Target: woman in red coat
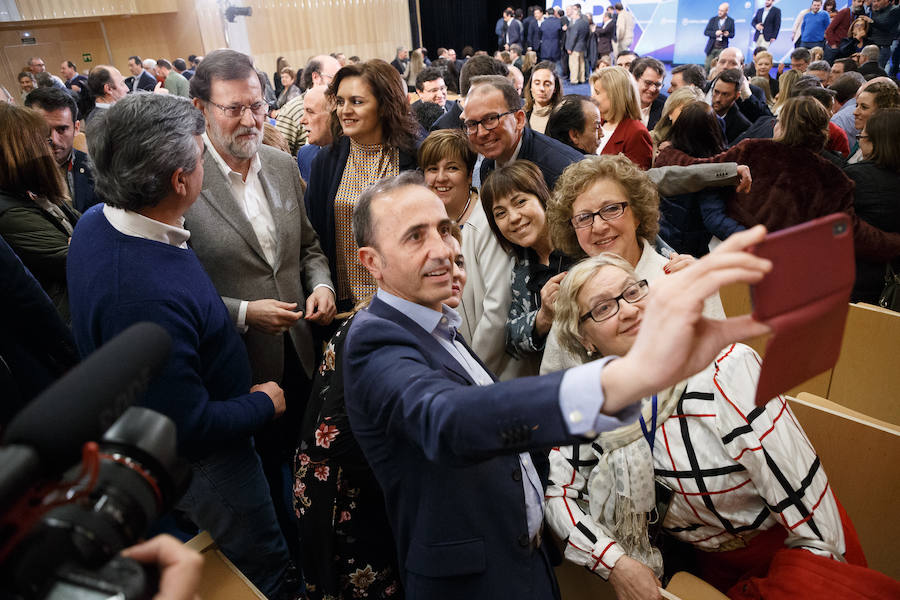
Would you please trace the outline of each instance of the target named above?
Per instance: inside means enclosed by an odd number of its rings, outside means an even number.
[[[621,67],[607,67],[595,71],[590,78],[592,97],[597,104],[603,119],[603,136],[598,154],[623,154],[642,169],[647,170],[652,166],[653,149],[650,134],[641,121],[639,98],[635,80],[627,70]]]

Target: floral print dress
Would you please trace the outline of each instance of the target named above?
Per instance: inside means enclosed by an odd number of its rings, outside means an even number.
[[[382,492],[350,428],[344,401],[342,371],[342,348],[353,317],[343,323],[326,347],[322,362],[316,373],[295,459],[294,504],[299,521],[303,568],[307,598],[314,600],[369,598],[403,598],[394,540],[387,519]]]

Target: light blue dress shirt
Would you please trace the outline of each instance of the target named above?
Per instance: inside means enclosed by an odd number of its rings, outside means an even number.
[[[600,414],[604,400],[600,377],[603,365],[617,357],[606,358],[573,368],[564,374],[559,391],[560,408],[570,434],[592,437],[598,432],[618,428],[638,418],[640,408],[639,403],[626,408],[614,417]],[[460,365],[478,385],[489,385],[495,382],[492,377],[458,339],[457,330],[462,320],[455,310],[443,304],[442,313],[398,297],[379,288],[376,294],[379,299],[407,316],[431,335]],[[543,518],[543,487],[530,455],[525,452],[519,454],[519,461],[524,475],[522,481],[525,498],[528,534],[533,540],[539,531]]]

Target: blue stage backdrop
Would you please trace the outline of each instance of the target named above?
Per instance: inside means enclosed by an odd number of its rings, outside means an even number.
[[[633,13],[636,21],[635,38],[632,49],[640,55],[649,55],[664,61],[678,64],[689,63],[703,63],[705,59],[704,50],[707,40],[703,33],[709,19],[715,16],[720,2],[700,2],[688,0],[622,0],[624,5]],[[792,31],[796,16],[803,10],[809,8],[809,0],[776,0],[775,5],[782,11],[782,27],[778,37],[770,49],[776,62],[789,62],[789,54],[793,50]],[[729,15],[735,20],[735,37],[731,44],[737,46],[749,57],[753,49],[752,34],[750,23],[757,9],[763,6],[763,0],[730,3]],[[595,22],[610,2],[595,2],[581,0],[583,13],[595,15]],[[842,8],[849,3],[844,0],[838,0],[838,7]],[[547,3],[548,7],[561,4],[552,1]]]

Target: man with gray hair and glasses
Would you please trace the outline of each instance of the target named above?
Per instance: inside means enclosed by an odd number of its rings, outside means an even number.
[[[68,283],[72,296],[72,328],[80,352],[84,357],[133,324],[146,320],[162,326],[172,337],[172,349],[162,373],[151,381],[141,404],[170,417],[176,423],[180,454],[191,462],[193,476],[189,488],[177,505],[201,529],[207,530],[227,557],[269,598],[287,598],[298,591],[295,584],[285,583],[289,555],[279,527],[259,460],[253,449],[251,435],[286,409],[283,391],[273,380],[253,386],[247,354],[225,305],[194,251],[186,245],[191,235],[184,227],[184,215],[202,190],[204,117],[188,100],[168,95],[142,94],[125,97],[98,117],[98,125],[88,132],[88,144],[95,167],[95,189],[105,203],[88,209],[73,234],[68,256]]]

